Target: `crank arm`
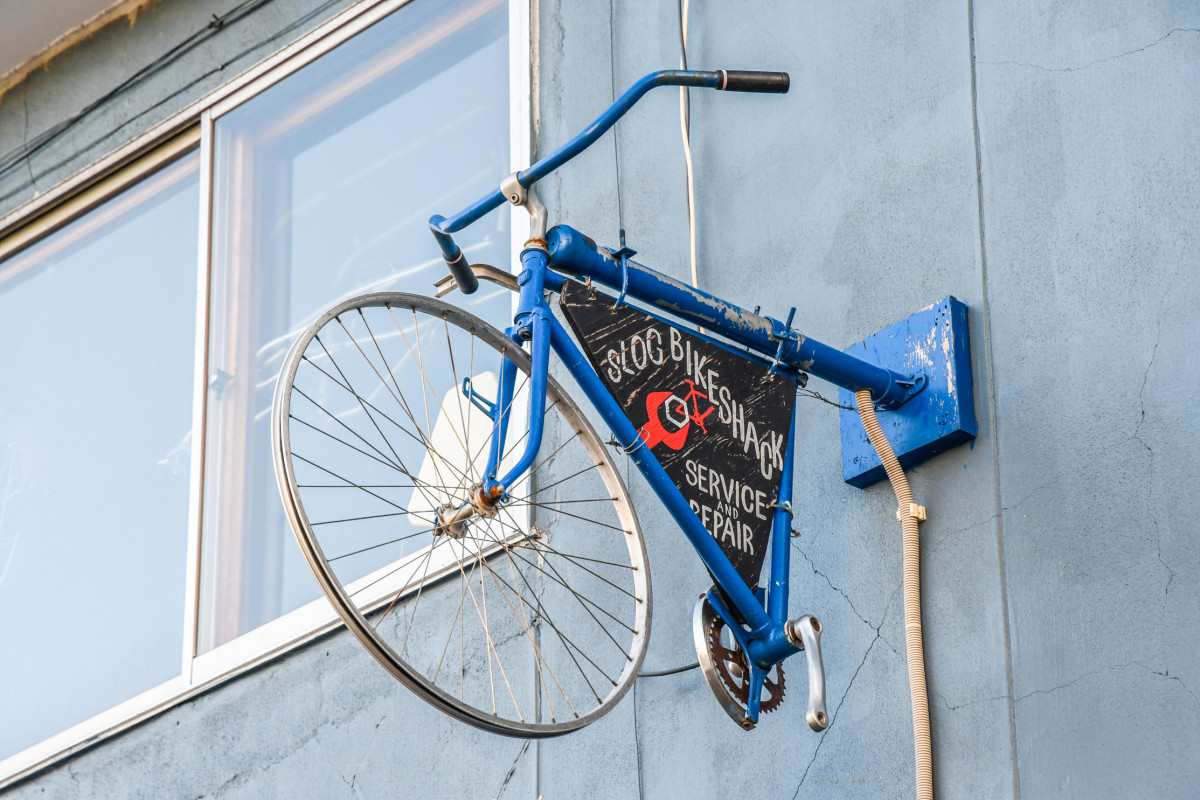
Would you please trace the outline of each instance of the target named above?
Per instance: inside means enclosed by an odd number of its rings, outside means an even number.
[[[821,624],[817,618],[809,614],[796,620],[789,621],[785,629],[786,636],[794,644],[802,649],[806,657],[808,676],[809,691],[806,720],[812,730],[819,732],[827,728],[829,723],[826,707],[825,676],[820,644]]]

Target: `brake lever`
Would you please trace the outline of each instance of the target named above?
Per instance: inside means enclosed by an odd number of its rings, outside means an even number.
[[[786,630],[787,638],[802,649],[805,655],[807,664],[809,692],[806,720],[812,730],[819,732],[827,728],[829,724],[826,707],[825,676],[820,644],[821,624],[817,617],[807,615],[795,620],[789,621]]]

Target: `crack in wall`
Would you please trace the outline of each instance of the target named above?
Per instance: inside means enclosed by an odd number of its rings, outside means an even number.
[[[934,693],[948,711],[956,711],[963,708],[987,702],[994,702],[1011,699],[1007,693],[992,697],[980,698],[965,701],[956,705],[952,704],[940,693],[935,691]]]
[[[881,631],[892,603],[900,590],[899,586],[894,590],[885,607],[879,623],[873,623],[860,613],[847,593],[839,587],[833,584],[830,578],[818,569],[815,563],[802,548],[797,541],[793,547],[808,563],[813,573],[823,579],[829,587],[842,596],[851,610],[862,622],[875,631],[878,638],[882,638],[885,644],[895,653],[899,656],[899,651]]]
[[[639,800],[644,800],[643,768],[639,720],[637,710],[638,706],[637,683],[636,680],[631,688],[632,717],[635,751],[635,758],[638,795]]]
[[[948,531],[934,539],[931,539],[925,554],[930,554],[936,551],[947,542],[960,535],[976,528],[981,527],[1002,518],[1003,514],[1018,508],[1038,494],[1056,483],[1071,473],[1065,472],[1054,476],[1030,491],[1019,500],[1010,505],[1000,507],[999,512],[966,526]]]
[[[348,780],[339,771],[339,776],[349,787],[354,793],[355,797],[362,798],[366,797],[360,786],[357,783],[357,778],[359,773],[368,762],[368,755],[366,754],[370,748],[370,744],[361,748],[364,752],[363,758],[355,765],[354,771]],[[383,722],[388,718],[388,714],[384,713],[375,724],[373,729],[371,738],[373,743],[378,734]],[[320,741],[314,733],[314,741]]]
[[[1146,419],[1145,395],[1149,374],[1154,367],[1161,338],[1162,326],[1162,314],[1161,311],[1156,321],[1156,336],[1149,361],[1143,373],[1138,395],[1140,416],[1131,437],[1147,451],[1149,460],[1148,473],[1151,494],[1155,487],[1154,478],[1156,470],[1154,449],[1141,437],[1140,431]],[[1163,588],[1164,596],[1168,595],[1175,574],[1164,557],[1162,549],[1162,537],[1153,501],[1148,502],[1146,512],[1147,516],[1151,519],[1155,534],[1156,553],[1157,559],[1167,573],[1167,580]],[[1165,308],[1166,294],[1160,301],[1160,308]]]
[[[356,784],[357,775],[355,774],[348,781],[344,776],[340,776],[342,780],[352,791],[356,798],[362,798],[366,800],[366,796]]]
[[[1189,696],[1200,705],[1200,699],[1187,685],[1182,679],[1175,675],[1170,674],[1168,669],[1161,672],[1147,668],[1151,672],[1156,675],[1163,677],[1176,682],[1180,685]]]
[[[829,587],[842,596],[854,614],[862,621],[870,627],[878,631],[879,626],[868,620],[862,613],[858,611],[855,605],[847,593],[839,587],[833,584],[830,578],[824,573],[819,570],[813,560],[798,543],[793,543],[793,549],[801,555],[808,564],[813,574],[822,578]]]
[[[495,796],[495,800],[499,800],[507,787],[514,776],[520,762],[528,750],[531,739],[526,739],[504,778]]]
[[[1070,687],[1089,677],[1099,674],[1126,668],[1130,665],[1122,663],[1121,665],[1111,666],[1090,671],[1082,674],[1065,683],[1045,689],[1040,689],[1015,697],[1014,702],[1020,702],[1038,695],[1048,695]]]
[[[883,638],[878,632],[866,650],[863,657],[848,683],[846,688],[836,707],[830,716],[828,729],[832,729],[843,705],[852,688],[859,673],[865,664],[876,643]],[[811,768],[814,764],[824,743],[828,736],[828,730],[821,737],[802,775],[792,799],[796,800]]]
[[[281,749],[268,753],[246,754],[249,764],[237,770],[213,790],[201,792],[196,798],[219,798],[229,790],[246,784],[257,775],[261,775],[295,756],[312,742],[323,748],[319,738],[322,731],[336,728],[345,725],[361,715],[365,715],[371,704],[367,706],[348,708],[335,717],[324,718],[320,723],[298,734]],[[373,728],[377,734],[388,714],[383,713]],[[277,671],[266,677],[269,683],[280,679]],[[198,713],[199,704],[195,701],[187,705],[191,711]],[[356,782],[358,773],[366,759],[355,768],[352,780]],[[339,777],[345,782],[345,777],[339,773]]]
[[[1177,33],[1200,33],[1200,28],[1173,28],[1164,35],[1147,45],[1093,61],[1080,66],[1056,67],[1049,67],[1032,63],[1013,60],[997,61],[976,61],[978,65],[999,66],[1017,66],[1049,73],[1066,73],[1082,71],[1097,65],[1121,59],[1144,52],[1155,47]]]
[[[1178,683],[1190,697],[1200,705],[1200,699],[1182,679],[1166,670],[1160,671],[1152,668],[1139,661],[1132,661],[1126,663],[1104,667],[1083,673],[1065,683],[1044,689],[1037,689],[1015,698],[1016,703],[1038,695],[1049,695],[1073,686],[1090,677],[1100,674],[1137,667],[1149,673]]]

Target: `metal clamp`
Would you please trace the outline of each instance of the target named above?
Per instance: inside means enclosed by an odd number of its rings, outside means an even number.
[[[903,506],[897,509],[896,516],[898,520],[902,521],[907,518],[915,518],[919,523],[927,520],[925,507],[912,503],[908,503],[906,507]]]
[[[634,441],[627,445],[622,445],[613,435],[607,443],[610,446],[618,449],[627,455],[631,455],[644,445],[645,441],[641,435],[640,430]]]
[[[634,255],[638,252],[626,246],[626,241],[625,228],[619,230],[620,249],[614,252],[613,256],[619,260],[622,272],[622,287],[613,307],[615,309],[619,308],[623,303],[628,289],[628,260],[630,256]]]
[[[511,205],[524,208],[530,214],[530,241],[544,240],[547,226],[547,212],[533,188],[524,186],[519,180],[520,171],[507,175],[501,182],[499,188],[504,197]]]
[[[519,181],[519,172],[513,172],[502,180],[499,187],[504,196],[512,205],[520,207],[525,205],[528,195],[527,190]]]
[[[627,446],[621,446],[621,450],[627,455],[631,455],[644,445],[646,440],[641,435],[640,430],[634,441]]]
[[[796,307],[792,307],[784,324],[784,332],[781,334],[776,334],[773,327],[770,338],[778,341],[779,343],[768,374],[773,376],[778,373],[778,368],[783,365],[782,356],[785,343],[794,339],[792,332],[792,322],[796,311]]]

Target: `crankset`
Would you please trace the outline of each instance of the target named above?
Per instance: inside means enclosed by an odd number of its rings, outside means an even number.
[[[731,718],[747,731],[755,727],[757,714],[750,714],[750,700],[753,683],[751,667],[737,639],[727,627],[724,621],[708,601],[706,595],[702,595],[697,604],[693,619],[693,630],[699,663],[708,685],[721,706]],[[779,707],[785,695],[785,680],[781,662],[777,664],[763,676],[759,693],[758,712],[768,713]]]

